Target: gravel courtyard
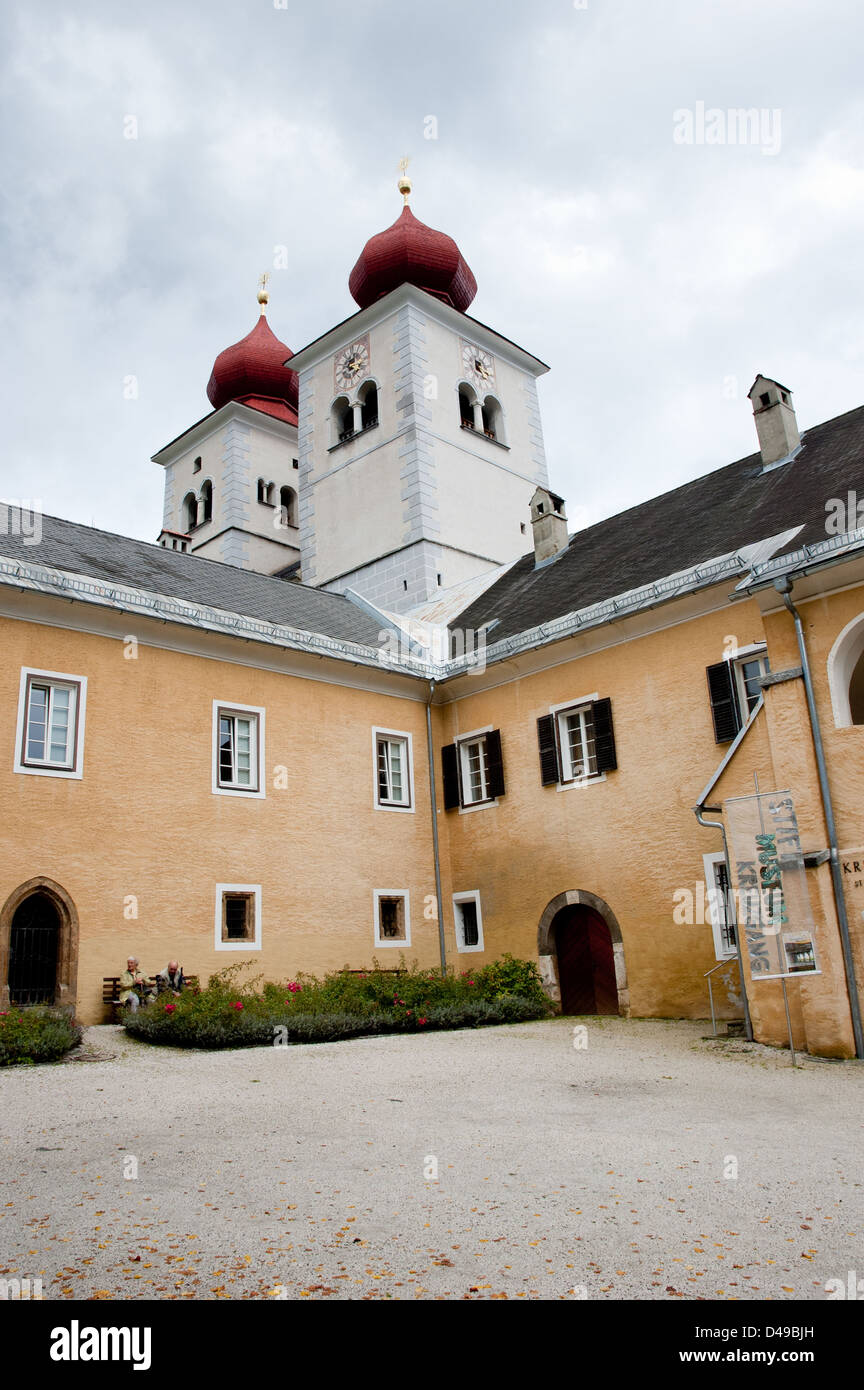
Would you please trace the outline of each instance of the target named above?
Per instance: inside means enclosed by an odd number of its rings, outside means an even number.
[[[0,1071],[0,1277],[41,1277],[46,1298],[342,1298],[826,1299],[825,1282],[864,1269],[863,1066],[807,1058],[793,1071],[787,1054],[732,1040],[715,1045],[703,1023],[585,1019],[587,1048],[573,1048],[573,1019],[471,1031],[367,1039],[334,1044],[208,1053],[149,1047],[113,1026],[88,1029],[81,1052],[56,1065]]]

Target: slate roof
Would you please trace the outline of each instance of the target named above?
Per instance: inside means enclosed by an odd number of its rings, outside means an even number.
[[[39,544],[25,544],[22,536],[0,534],[0,557],[71,573],[210,606],[247,617],[290,626],[342,640],[378,647],[379,622],[346,598],[278,578],[265,576],[221,562],[169,549],[50,516],[42,517],[42,536]]]
[[[783,548],[790,551],[826,539],[826,502],[854,491],[864,500],[864,405],[806,431],[799,454],[792,461],[763,473],[761,455],[756,453],[573,534],[568,549],[552,563],[535,571],[533,551],[520,559],[451,622],[450,627],[478,629],[498,618],[489,640],[493,643],[579,609],[605,600],[801,525],[802,530]]]

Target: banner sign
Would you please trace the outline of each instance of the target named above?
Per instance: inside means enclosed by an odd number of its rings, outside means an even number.
[[[864,847],[856,848],[839,852],[840,867],[845,899],[850,918],[856,918],[860,921],[864,916]]]
[[[751,974],[755,980],[819,973],[815,944],[815,930],[793,800],[788,790],[728,799],[724,803],[731,858],[737,880],[736,902],[743,947],[747,950]]]

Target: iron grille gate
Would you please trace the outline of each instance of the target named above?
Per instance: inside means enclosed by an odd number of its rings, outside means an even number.
[[[49,898],[35,894],[21,903],[15,913],[11,928],[9,971],[9,1001],[17,1006],[54,1002],[56,989],[59,934],[58,914]]]

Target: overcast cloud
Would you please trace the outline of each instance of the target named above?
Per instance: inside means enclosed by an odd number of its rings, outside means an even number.
[[[254,0],[6,4],[2,23],[2,377],[5,387],[0,497],[40,499],[48,512],[153,540],[161,524],[162,475],[149,456],[209,410],[205,389],[214,356],[255,324],[257,276],[272,270],[270,326],[294,351],[355,310],[346,281],[364,241],[398,216],[397,162],[410,154],[416,216],[454,236],[480,284],[471,313],[545,360],[553,370],[539,383],[552,485],[567,497],[571,520],[585,524],[755,450],[755,432],[746,392],[758,370],[792,387],[802,429],[864,402],[862,10],[856,0],[587,0],[429,2]],[[762,110],[768,139],[746,145],[675,143],[676,113],[704,108]],[[272,269],[278,246],[288,247],[289,268]],[[137,378],[137,400],[123,395],[129,377]],[[433,115],[438,139],[423,138]]]

